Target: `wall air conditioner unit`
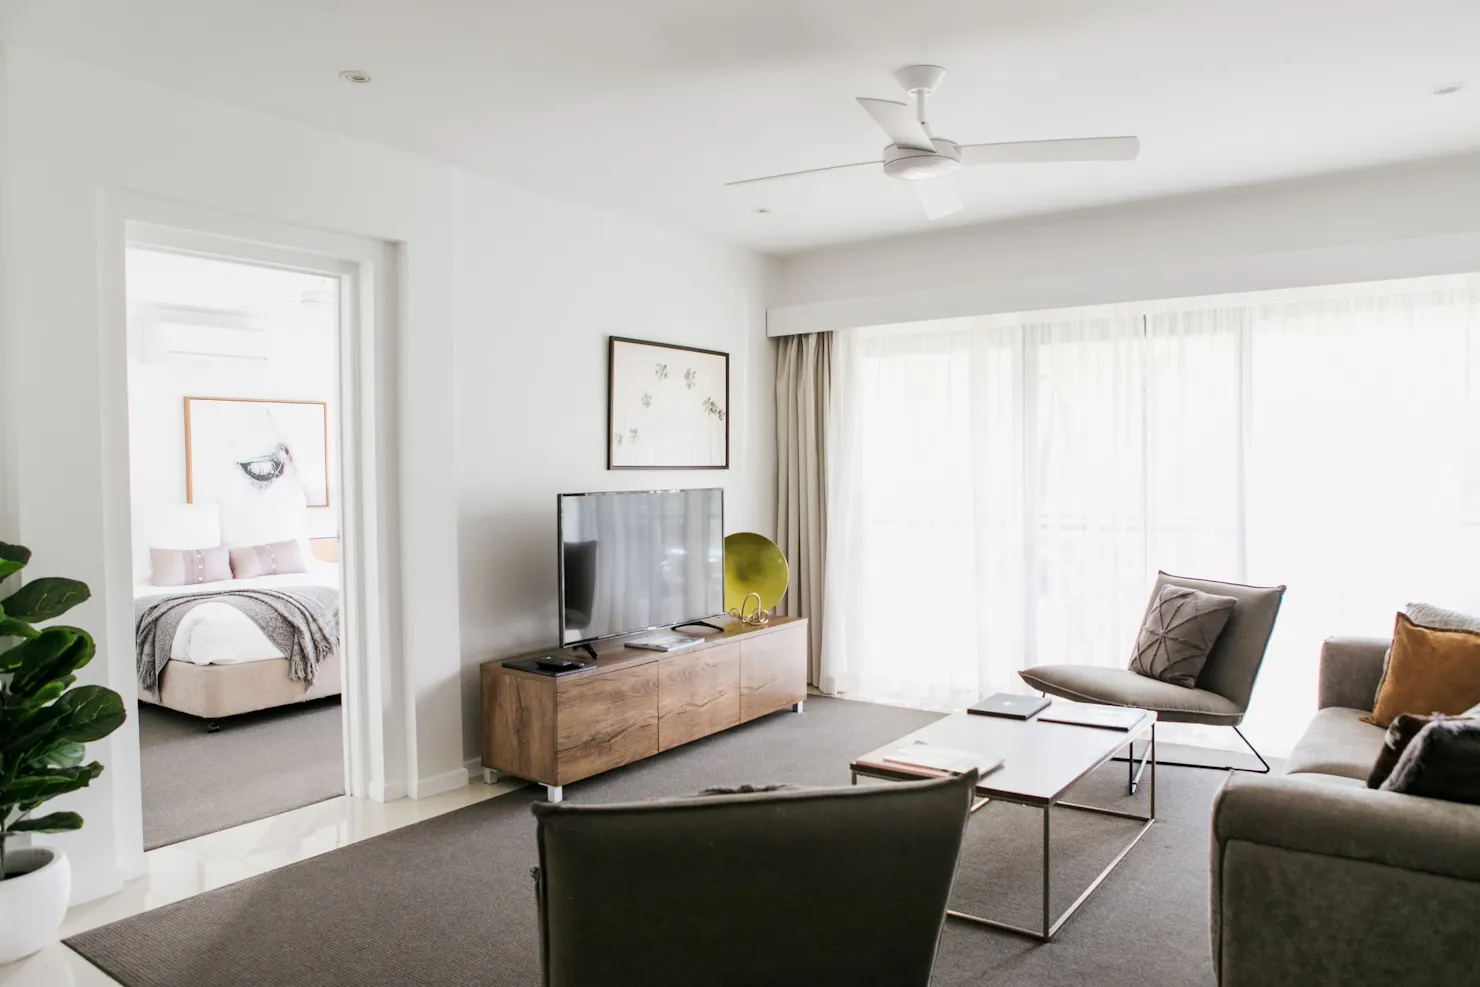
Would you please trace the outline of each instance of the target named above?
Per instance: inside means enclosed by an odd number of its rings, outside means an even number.
[[[269,333],[245,312],[167,305],[156,305],[138,313],[142,332],[142,354],[147,362],[180,358],[231,361],[269,361]]]

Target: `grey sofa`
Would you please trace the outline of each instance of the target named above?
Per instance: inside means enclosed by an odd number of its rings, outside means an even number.
[[[1383,742],[1384,730],[1359,721],[1372,708],[1388,640],[1333,637],[1322,646],[1318,712],[1278,777],[1232,776],[1215,801],[1213,813],[1211,920],[1213,959],[1221,987],[1334,984],[1350,987],[1402,984],[1480,984],[1480,807],[1367,789],[1365,781]]]

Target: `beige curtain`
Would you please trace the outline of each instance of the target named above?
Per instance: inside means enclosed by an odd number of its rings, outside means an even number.
[[[778,477],[776,529],[778,542],[790,566],[790,588],[780,607],[782,613],[809,618],[810,645],[808,681],[815,686],[819,683],[824,601],[823,597],[827,524],[826,421],[831,389],[832,333],[823,332],[782,337],[777,355],[776,408]]]

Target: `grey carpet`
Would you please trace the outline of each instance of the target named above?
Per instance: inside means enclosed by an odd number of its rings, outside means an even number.
[[[66,943],[128,987],[278,987],[539,984],[537,920],[529,870],[536,860],[533,820],[527,810],[536,790],[525,789],[73,937]],[[936,985],[1211,986],[1207,917],[1209,807],[1223,773],[1174,767],[1159,772],[1158,823],[1050,945],[954,920],[945,929],[936,971]],[[802,715],[781,713],[565,789],[571,801],[611,801],[690,793],[716,784],[780,781],[812,785],[847,784],[849,759],[933,720],[932,713],[813,697]],[[1040,814],[1020,807],[993,804],[972,819],[952,907],[1013,921],[1031,922],[1038,904]],[[1054,817],[1055,911],[1062,909],[1116,852],[1134,823],[1061,809]],[[1080,785],[1076,799],[1123,805],[1124,764],[1110,764]],[[846,942],[819,942],[818,949],[847,948]]]
[[[207,733],[203,719],[141,703],[138,712],[140,736],[145,849],[150,849],[249,822],[343,794],[343,758],[340,708],[337,697],[227,718],[218,733]]]

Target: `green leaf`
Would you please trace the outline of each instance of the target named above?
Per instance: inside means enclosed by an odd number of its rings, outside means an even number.
[[[83,743],[99,739],[109,734],[126,720],[121,698],[110,689],[88,684],[67,692],[50,705],[34,708],[25,703],[9,702],[4,709],[6,724],[0,735],[0,757],[14,759],[23,763],[35,760],[44,752],[63,742]]]
[[[49,770],[19,777],[5,784],[3,797],[8,803],[38,803],[88,786],[90,782],[102,773],[103,767],[98,761],[89,764]]]
[[[99,740],[111,733],[124,723],[127,717],[121,697],[111,689],[98,685],[84,685],[67,692],[51,706],[45,709],[65,709],[69,715],[62,734],[62,739],[84,743]]]
[[[18,757],[23,752],[34,751],[66,739],[64,735],[70,711],[54,703],[35,710],[29,710],[19,704],[7,706],[6,711],[7,724],[4,732],[0,732],[0,757]]]
[[[27,696],[14,698],[13,704],[17,709],[30,710],[44,706],[60,697],[66,690],[68,683],[63,680],[53,680]]]
[[[45,629],[35,640],[39,642],[49,638],[67,642],[60,651],[45,658],[46,651],[39,649],[35,658],[27,657],[16,670],[10,686],[11,693],[22,696],[30,696],[49,682],[64,679],[76,670],[88,664],[95,655],[96,647],[90,635],[78,628],[60,626]]]
[[[10,831],[15,832],[56,833],[81,829],[84,820],[77,812],[61,811],[38,817],[20,820],[10,826]]]
[[[8,617],[0,617],[0,637],[19,637],[28,639],[37,636],[38,632],[26,622]]]
[[[27,583],[5,600],[0,602],[0,607],[6,615],[32,622],[38,622],[53,619],[90,597],[90,591],[85,583],[62,577],[43,577]]]
[[[0,654],[0,672],[17,672],[22,669],[51,664],[76,640],[76,629],[62,627],[48,629]]]
[[[31,558],[31,550],[22,546],[0,542],[0,579],[5,578],[24,568]]]
[[[49,767],[61,768],[74,767],[81,764],[85,749],[83,744],[69,741],[60,741],[49,746],[39,753],[28,759],[28,763]]]

